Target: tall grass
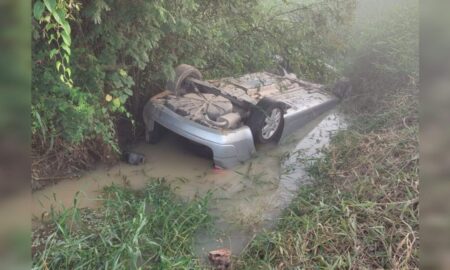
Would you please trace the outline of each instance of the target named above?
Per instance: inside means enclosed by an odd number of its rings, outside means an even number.
[[[332,140],[330,146],[324,150],[324,155],[309,168],[309,172],[316,180],[314,184],[301,190],[297,198],[286,211],[275,230],[258,235],[238,259],[238,269],[415,269],[419,267],[418,250],[419,243],[418,202],[419,191],[418,146],[418,1],[394,0],[383,10],[383,1],[366,0],[360,3],[353,41],[353,51],[348,57],[345,72],[353,84],[353,94],[341,107],[352,116],[348,130],[339,132]],[[366,17],[374,12],[374,8],[381,11],[378,16]]]
[[[236,260],[235,269],[320,269],[324,268],[345,269],[418,269],[418,247],[419,243],[418,226],[418,138],[417,98],[408,91],[395,93],[378,102],[378,109],[369,119],[365,113],[354,119],[349,129],[338,133],[324,152],[324,156],[313,164],[308,171],[317,179],[313,185],[303,188],[282,217],[277,227],[272,231],[259,234]],[[92,210],[72,208],[58,213],[52,213],[47,236],[40,238],[44,240],[42,246],[37,246],[33,255],[33,269],[203,269],[200,261],[194,254],[191,246],[194,234],[200,228],[209,224],[210,219],[206,211],[207,199],[200,199],[187,203],[178,200],[163,182],[158,181],[139,192],[116,186],[106,188],[103,198],[104,206],[98,210]],[[36,230],[34,234],[43,234]]]
[[[33,256],[33,269],[197,269],[201,266],[198,258],[193,254],[192,245],[194,234],[199,228],[208,226],[210,218],[207,212],[207,206],[208,198],[199,199],[189,202],[180,201],[171,192],[169,186],[159,179],[151,183],[144,190],[137,192],[122,187],[112,186],[106,188],[103,197],[103,207],[97,210],[79,209],[75,207],[57,213],[53,212],[44,232],[39,230],[34,232],[34,243],[36,243]],[[38,235],[45,235],[41,240]]]
[[[317,181],[314,185],[302,189],[297,198],[285,213],[276,230],[259,235],[249,246],[239,260],[239,269],[312,269],[373,269],[377,268],[390,269],[411,269],[418,268],[418,246],[419,242],[418,227],[418,140],[417,99],[407,94],[398,94],[384,104],[372,121],[357,119],[349,130],[338,133],[325,153],[324,157],[316,162],[309,170]]]

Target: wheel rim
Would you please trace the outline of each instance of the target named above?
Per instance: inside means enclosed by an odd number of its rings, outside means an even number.
[[[279,127],[281,122],[282,113],[280,109],[278,108],[274,108],[271,112],[265,119],[265,124],[263,128],[262,127],[262,132],[261,134],[263,138],[264,139],[268,140],[269,139],[275,134]]]

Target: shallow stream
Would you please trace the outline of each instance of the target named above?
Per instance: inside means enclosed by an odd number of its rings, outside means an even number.
[[[186,141],[171,133],[156,145],[140,144],[134,146],[134,150],[146,155],[146,162],[138,167],[122,163],[109,167],[100,164],[96,169],[86,173],[79,180],[67,180],[33,193],[32,214],[38,218],[52,207],[69,207],[73,205],[74,197],[77,196],[78,207],[98,207],[101,203],[98,197],[102,188],[113,183],[121,185],[129,185],[135,189],[142,188],[153,177],[164,177],[170,184],[176,194],[186,199],[212,192],[210,212],[216,219],[213,231],[199,233],[195,244],[198,254],[204,254],[212,249],[226,247],[231,249],[233,254],[238,254],[258,231],[270,228],[295,196],[299,188],[311,181],[304,169],[307,164],[306,158],[317,157],[319,149],[328,144],[331,134],[346,126],[342,116],[334,111],[323,115],[285,139],[279,145],[259,145],[254,158],[231,170],[221,170],[213,169],[212,160],[195,155],[190,148],[185,147]]]

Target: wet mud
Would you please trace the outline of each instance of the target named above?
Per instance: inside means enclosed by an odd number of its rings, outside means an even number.
[[[196,238],[195,249],[201,255],[218,248],[229,248],[234,255],[240,253],[255,234],[274,225],[282,212],[296,195],[300,187],[311,182],[305,170],[311,160],[320,155],[320,149],[328,144],[331,135],[339,129],[345,128],[345,121],[341,115],[333,111],[321,116],[276,145],[257,145],[257,152],[253,158],[231,170],[214,170],[212,160],[193,151],[195,147],[186,145],[186,141],[174,134],[168,134],[159,144],[151,145],[143,143],[133,146],[132,150],[145,155],[145,162],[138,166],[121,163],[111,167],[100,165],[94,170],[87,172],[78,180],[67,180],[33,193],[32,200],[32,214],[37,219],[52,208],[71,207],[76,196],[78,207],[96,208],[101,205],[100,193],[103,187],[114,184],[131,186],[134,190],[142,188],[153,178],[165,178],[176,194],[185,199],[189,199],[211,193],[210,214],[216,218],[213,228],[206,232],[200,232]]]

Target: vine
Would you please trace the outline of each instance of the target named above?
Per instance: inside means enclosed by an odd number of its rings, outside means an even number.
[[[45,25],[43,28],[43,34],[47,39],[48,44],[52,47],[49,54],[50,59],[54,59],[56,69],[60,74],[60,80],[70,87],[73,87],[72,72],[70,67],[71,47],[72,42],[71,35],[71,28],[67,18],[69,17],[68,10],[74,9],[79,11],[80,7],[79,4],[72,1],[67,1],[61,0],[57,2],[56,0],[38,0],[34,3],[33,10],[34,19]]]

